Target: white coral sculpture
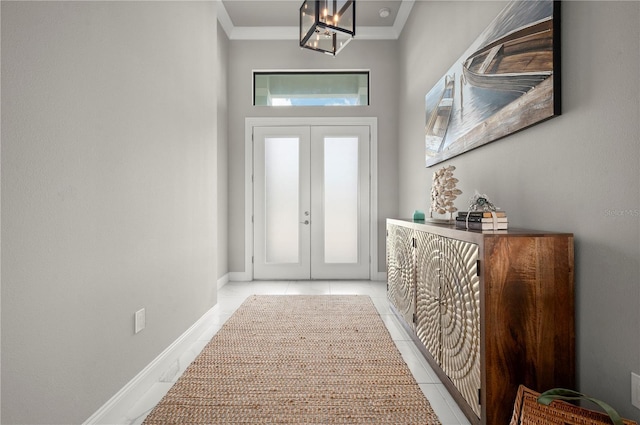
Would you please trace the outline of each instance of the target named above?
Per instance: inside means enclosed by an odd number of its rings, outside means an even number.
[[[453,219],[453,213],[458,210],[454,205],[454,200],[463,192],[455,187],[459,180],[452,175],[455,167],[450,165],[434,172],[431,193],[431,197],[430,216],[433,217],[433,213],[444,214],[450,213],[450,219]]]

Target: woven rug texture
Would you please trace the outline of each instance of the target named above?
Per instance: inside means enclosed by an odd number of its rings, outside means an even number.
[[[411,425],[440,423],[400,354],[370,298],[366,296],[351,295],[341,296],[267,295],[249,297],[228,320],[144,421],[145,425],[192,424],[386,424]]]

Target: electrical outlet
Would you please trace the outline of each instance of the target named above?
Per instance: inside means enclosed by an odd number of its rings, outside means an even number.
[[[632,404],[636,407],[640,409],[640,375],[638,375],[632,372],[631,375],[631,394]]]
[[[145,310],[144,308],[134,313],[136,314],[135,315],[135,332],[136,334],[143,330],[145,328],[146,324]]]

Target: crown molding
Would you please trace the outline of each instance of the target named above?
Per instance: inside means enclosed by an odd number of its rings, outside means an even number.
[[[217,11],[218,21],[230,40],[299,40],[299,28],[295,26],[259,27],[238,27],[234,26],[222,1],[217,1]],[[398,39],[409,16],[415,0],[403,0],[401,4],[393,26],[377,27],[357,27],[355,39],[368,40],[394,40]]]
[[[399,38],[406,23],[410,15],[410,13],[414,5],[415,0],[402,0],[401,4],[396,17],[393,28],[396,34],[397,34],[396,39]]]
[[[230,38],[232,31],[233,33],[234,26],[232,22],[224,5],[221,0],[217,0],[216,4],[217,4],[216,10],[217,12],[217,19],[219,23],[222,27],[228,37]]]

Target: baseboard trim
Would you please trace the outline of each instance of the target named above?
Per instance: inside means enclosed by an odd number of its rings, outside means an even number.
[[[225,275],[218,279],[217,284],[217,289],[219,289],[221,288],[229,282],[229,273],[225,274]]]
[[[82,425],[115,424],[122,420],[137,401],[157,382],[159,377],[195,342],[210,325],[212,317],[219,308],[217,304],[207,312],[130,381],[89,418]]]
[[[229,281],[237,281],[242,282],[251,281],[252,279],[251,273],[245,272],[231,272],[227,275],[229,275]]]
[[[248,272],[230,272],[222,278],[218,280],[218,290],[227,283],[231,281],[244,282],[253,280]],[[379,272],[375,274],[371,278],[371,280],[378,281],[387,281],[387,275],[386,271],[382,271],[384,272]],[[226,278],[226,280],[221,286],[221,281]]]

